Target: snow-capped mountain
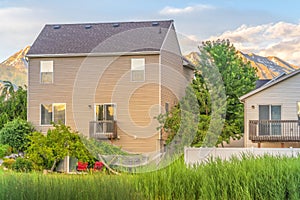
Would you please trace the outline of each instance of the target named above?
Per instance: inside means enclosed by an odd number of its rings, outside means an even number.
[[[28,64],[25,58],[26,53],[27,53],[30,48],[30,46],[28,46],[11,56],[0,64],[0,79],[1,81],[5,81],[7,80],[18,86],[22,86],[27,85],[27,80]]]
[[[260,80],[261,79],[272,79],[284,73],[289,73],[295,70],[300,68],[300,66],[297,66],[289,63],[277,57],[271,56],[265,57],[253,54],[245,54],[239,51],[238,54],[245,62],[250,62],[251,66],[257,69],[257,74]],[[196,65],[197,65],[199,59],[199,55],[195,52],[191,52],[191,53],[185,56],[189,61]]]
[[[296,66],[284,61],[281,59],[277,57],[272,56],[264,57],[258,55],[252,54],[245,54],[241,52],[239,52],[239,54],[245,61],[249,61],[253,67],[257,69],[257,75],[258,75],[260,79],[272,79],[284,73],[288,74],[289,73],[297,69],[299,69],[299,66]]]

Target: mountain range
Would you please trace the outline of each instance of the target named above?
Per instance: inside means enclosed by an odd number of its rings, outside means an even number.
[[[272,79],[284,73],[288,74],[289,73],[300,68],[300,66],[297,66],[289,63],[277,57],[273,56],[271,56],[265,57],[253,54],[246,54],[240,51],[238,51],[238,55],[241,57],[244,62],[250,62],[251,66],[256,69],[257,76],[261,79]],[[192,52],[185,56],[189,61],[195,65],[199,64],[199,58],[200,60],[199,54],[196,52]]]
[[[246,54],[239,51],[238,54],[245,62],[250,62],[251,66],[257,69],[257,74],[260,79],[271,79],[280,75],[284,73],[288,73],[300,68],[300,67],[289,63],[277,57],[271,56],[265,57],[253,54]],[[22,86],[27,85],[28,62],[26,60],[25,56],[31,46],[27,46],[10,57],[0,64],[0,82],[7,80],[18,86]],[[195,52],[192,52],[185,56],[189,61],[196,65],[199,61],[199,54]]]
[[[14,54],[4,61],[5,62],[0,63],[0,81],[5,81],[7,80],[13,83],[14,85],[21,86],[27,85],[27,84],[28,62],[26,61],[25,56],[30,48],[30,46],[28,46]]]

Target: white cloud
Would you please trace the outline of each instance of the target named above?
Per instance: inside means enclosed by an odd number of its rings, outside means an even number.
[[[38,33],[44,25],[43,17],[39,17],[42,15],[42,11],[40,10],[37,11],[29,8],[23,7],[8,7],[6,8],[0,8],[0,22],[1,26],[0,31],[0,41],[1,45],[0,54],[0,62],[4,60],[22,48],[26,46],[31,44]]]
[[[199,4],[198,5],[183,7],[185,8],[177,8],[168,6],[162,9],[159,13],[162,15],[178,15],[182,14],[191,13],[196,11],[200,11],[214,9],[214,7],[209,5]]]
[[[265,24],[257,26],[249,26],[243,25],[236,29],[236,30],[224,32],[224,33],[218,36],[211,37],[207,40],[225,39],[229,39],[234,45],[237,49],[242,51],[246,53],[254,53],[258,54],[262,56],[276,56],[280,58],[293,64],[300,65],[300,24],[294,24],[283,22],[279,22],[277,23],[273,23]]]

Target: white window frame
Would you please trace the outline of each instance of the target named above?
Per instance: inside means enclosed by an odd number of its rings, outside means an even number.
[[[53,122],[54,122],[54,109],[55,105],[62,104],[65,106],[65,118],[64,122],[65,120],[64,125],[68,124],[67,123],[67,108],[66,103],[51,103],[47,104],[48,103],[44,103],[40,104],[40,126],[51,126],[51,122]],[[42,113],[42,109],[41,106],[44,105],[49,105],[51,104],[52,112],[51,121],[49,124],[42,124],[42,120],[41,119],[42,115],[41,111]]]
[[[53,83],[53,79],[54,75],[53,77],[54,71],[54,65],[53,61],[40,61],[40,83],[43,84],[51,84]],[[42,77],[42,73],[52,73],[51,80],[51,82],[43,82]]]
[[[131,61],[131,81],[134,82],[144,82],[145,80],[145,58],[132,58]],[[133,73],[137,71],[143,71],[143,80],[133,80]]]

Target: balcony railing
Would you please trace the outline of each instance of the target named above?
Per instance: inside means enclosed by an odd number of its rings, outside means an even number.
[[[254,142],[300,142],[300,121],[296,120],[250,120],[249,123],[249,140],[251,140]]]
[[[108,121],[90,121],[89,124],[89,135],[91,138],[100,139],[113,139],[117,138],[117,125],[116,121],[110,120],[106,120]]]

